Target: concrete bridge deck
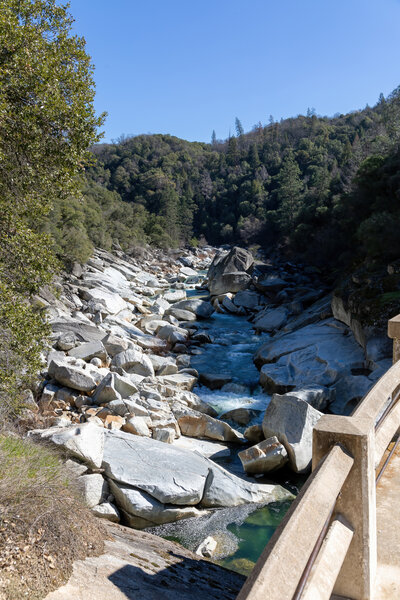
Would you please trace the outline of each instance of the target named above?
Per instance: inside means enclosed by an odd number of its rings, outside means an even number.
[[[395,600],[400,599],[400,443],[379,482],[376,489],[377,501],[377,531],[378,563],[375,596],[374,600]]]

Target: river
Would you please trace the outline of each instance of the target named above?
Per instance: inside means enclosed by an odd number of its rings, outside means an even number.
[[[254,416],[250,424],[261,423],[270,398],[259,386],[259,373],[253,362],[253,355],[262,343],[268,339],[268,334],[255,335],[250,322],[245,317],[228,314],[214,313],[210,319],[197,322],[198,330],[207,331],[213,342],[194,349],[196,353],[191,358],[191,366],[201,373],[226,374],[232,376],[232,384],[228,384],[227,390],[211,390],[204,386],[198,385],[193,391],[204,401],[210,404],[220,414],[241,406],[254,410]],[[261,508],[257,505],[248,505],[214,511],[209,517],[185,520],[150,529],[154,533],[179,542],[193,552],[207,536],[212,535],[218,542],[217,552],[213,557],[214,561],[226,567],[244,574],[249,574],[258,558],[288,509],[290,502],[270,504]],[[263,476],[256,479],[246,476],[237,454],[241,447],[227,445],[228,451],[222,453],[222,457],[213,459],[230,471],[243,478],[260,483],[280,483],[296,494],[304,480],[304,476],[296,476],[290,471],[284,469],[273,475],[273,479]],[[243,432],[246,427],[234,426]],[[196,294],[192,292],[188,294],[193,298]]]

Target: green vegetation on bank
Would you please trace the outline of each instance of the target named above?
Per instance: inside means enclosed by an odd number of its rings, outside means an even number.
[[[59,6],[52,0],[3,0],[0,5],[0,408],[3,413],[11,413],[18,407],[17,392],[38,370],[40,353],[46,336],[46,327],[42,317],[28,302],[43,284],[50,282],[57,267],[52,238],[41,229],[53,205],[58,206],[72,198],[79,203],[80,192],[77,177],[90,157],[88,148],[99,139],[97,132],[103,117],[96,117],[93,107],[94,89],[90,59],[86,53],[84,40],[71,34],[72,19],[65,7]]]

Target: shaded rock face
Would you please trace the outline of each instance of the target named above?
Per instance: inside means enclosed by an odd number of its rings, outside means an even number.
[[[238,292],[245,289],[249,286],[251,279],[250,275],[254,262],[254,260],[250,252],[238,247],[233,247],[229,253],[223,252],[217,253],[210,267],[207,275],[208,279],[208,285],[211,295],[221,295],[230,292]]]
[[[245,580],[244,576],[212,563],[187,550],[181,545],[146,532],[134,531],[118,525],[105,523],[108,536],[106,536],[104,553],[97,557],[91,557],[74,564],[73,571],[67,583],[47,596],[45,600],[156,600],[235,600]]]
[[[298,473],[303,473],[309,471],[311,467],[312,453],[312,430],[322,415],[322,413],[316,410],[303,400],[289,395],[284,396],[274,395],[265,413],[263,424],[263,430],[266,438],[275,436],[286,449],[289,459],[291,468]]]

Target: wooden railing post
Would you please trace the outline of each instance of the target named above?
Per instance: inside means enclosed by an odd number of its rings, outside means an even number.
[[[400,314],[388,321],[388,334],[389,338],[393,339],[393,363],[397,362],[400,358]]]
[[[335,594],[356,600],[368,600],[372,599],[377,559],[376,522],[375,468],[374,461],[374,427],[370,419],[329,415],[324,415],[318,422],[313,432],[313,470],[334,444],[339,444],[349,452],[354,457],[354,464],[344,484],[336,505],[335,512],[343,516],[349,523],[355,532],[336,583],[334,590]]]

